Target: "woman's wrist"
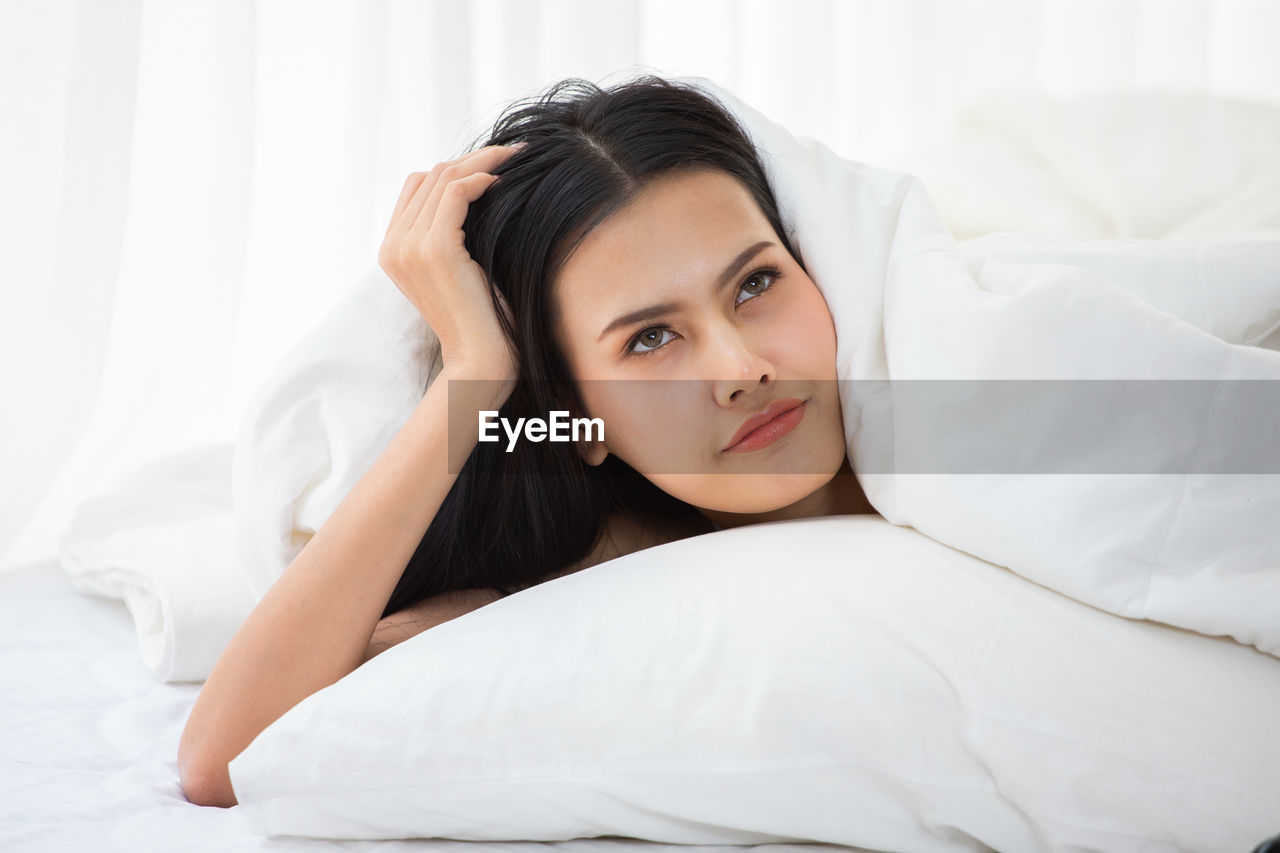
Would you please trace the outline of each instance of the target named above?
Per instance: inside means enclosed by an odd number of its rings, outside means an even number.
[[[434,382],[445,381],[451,409],[455,403],[466,408],[497,410],[505,403],[514,387],[515,369],[498,359],[446,361]]]

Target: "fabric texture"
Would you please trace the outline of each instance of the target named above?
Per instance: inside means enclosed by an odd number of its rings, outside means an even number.
[[[236,555],[234,522],[230,511],[232,446],[212,445],[154,459],[110,484],[104,493],[81,503],[61,541],[60,564],[76,590],[97,597],[122,599],[131,613],[144,665],[155,678],[168,682],[202,682],[255,602]]]

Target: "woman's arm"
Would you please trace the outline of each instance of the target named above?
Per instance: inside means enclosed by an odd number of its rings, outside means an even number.
[[[299,702],[360,666],[380,617],[405,568],[479,438],[479,411],[500,409],[516,384],[516,354],[494,309],[511,310],[467,252],[461,229],[469,207],[497,178],[491,171],[512,155],[512,147],[490,146],[407,177],[377,256],[379,264],[439,338],[444,366],[398,433],[256,606],[224,649],[195,702],[178,746],[178,768],[186,798],[203,806],[234,806],[236,799],[226,766],[263,730]]]
[[[193,706],[179,744],[178,761],[183,789],[190,801],[203,805],[236,805],[227,765],[265,728],[306,697],[348,675],[364,661],[374,629],[409,560],[455,482],[478,437],[478,412],[499,409],[512,392],[517,374],[516,355],[494,309],[510,310],[465,249],[463,226],[469,206],[497,179],[493,172],[515,149],[490,146],[406,179],[378,255],[379,264],[439,338],[444,366],[399,432],[259,602],[225,648]]]
[[[470,413],[470,424],[478,424],[478,410],[500,408],[498,382],[458,382],[450,396],[448,380],[489,378],[446,364],[400,431],[327,520],[258,603],[223,652],[195,702],[180,740],[178,759],[183,788],[193,804],[227,806],[236,805],[227,766],[262,730],[307,696],[347,675],[363,662],[373,631],[406,565],[458,475],[449,470],[447,441],[449,408]]]

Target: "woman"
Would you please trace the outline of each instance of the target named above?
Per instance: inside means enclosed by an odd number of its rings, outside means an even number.
[[[517,589],[655,544],[720,528],[780,519],[872,511],[847,463],[835,369],[836,333],[825,301],[790,244],[757,152],[729,111],[698,89],[648,76],[607,90],[573,79],[503,113],[483,147],[406,180],[379,253],[379,263],[439,337],[441,366],[406,424],[249,616],[218,660],[192,710],[178,751],[183,788],[192,803],[234,805],[226,764],[268,725],[308,695],[338,680],[386,646]],[[495,411],[508,424],[561,412],[601,421],[604,430],[572,441],[480,441],[482,413]]]

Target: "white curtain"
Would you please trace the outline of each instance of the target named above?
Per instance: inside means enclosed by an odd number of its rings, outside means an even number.
[[[631,0],[0,0],[0,568],[54,556],[58,536],[78,503],[139,463],[169,452],[231,441],[250,394],[282,355],[371,264],[404,176],[461,153],[505,104],[569,75],[608,82],[642,70],[710,76],[798,132],[821,138],[848,157],[892,167],[902,153],[936,140],[958,108],[990,94],[1030,89],[1060,95],[1105,90],[1197,91],[1280,103],[1280,4],[1264,0]]]

